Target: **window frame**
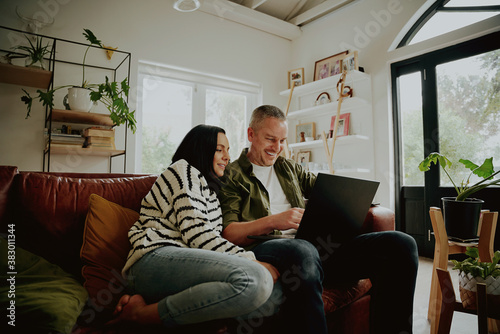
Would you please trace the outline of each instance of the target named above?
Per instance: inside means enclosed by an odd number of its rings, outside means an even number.
[[[192,104],[192,112],[191,127],[201,124],[205,124],[206,112],[206,89],[213,89],[219,91],[244,95],[246,98],[246,113],[245,117],[248,125],[251,112],[262,100],[262,86],[261,84],[213,74],[200,72],[189,69],[146,61],[139,61],[138,68],[138,76],[139,88],[137,94],[138,98],[137,102],[137,113],[138,123],[136,137],[135,158],[134,156],[135,169],[138,173],[142,171],[142,121],[144,113],[142,109],[143,89],[143,79],[147,76],[153,76],[160,77],[169,82],[193,87]]]
[[[411,27],[401,40],[397,46],[396,49],[404,47],[410,44],[412,40],[415,36],[420,30],[436,13],[441,12],[471,12],[500,11],[500,5],[471,6],[450,7],[446,7],[447,3],[451,0],[437,0],[421,15]]]

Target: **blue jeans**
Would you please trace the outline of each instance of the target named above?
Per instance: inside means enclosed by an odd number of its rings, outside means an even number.
[[[274,287],[272,277],[268,270],[258,263],[238,256],[225,254],[206,250],[167,246],[153,250],[144,256],[130,268],[127,274],[129,285],[133,292],[140,294],[145,300],[149,304],[158,302],[158,311],[165,327],[174,327],[180,325],[197,323],[215,319],[230,318],[238,318],[242,319],[260,307],[271,313],[277,312],[281,297],[279,287],[275,289],[274,299],[270,297]]]
[[[327,333],[327,329],[322,296],[323,290],[322,286],[323,272],[318,250],[308,241],[297,239],[279,239],[266,241],[255,247],[253,251],[259,261],[268,262],[277,268],[281,275],[280,280],[284,300],[280,310],[280,320],[278,324],[279,328],[274,332],[279,333],[323,334]]]

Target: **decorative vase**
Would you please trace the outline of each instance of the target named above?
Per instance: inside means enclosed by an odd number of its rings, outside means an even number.
[[[462,240],[476,239],[477,237],[478,224],[482,207],[484,201],[479,199],[468,198],[463,201],[456,201],[456,197],[442,197],[443,207],[443,213],[446,230],[448,236]]]
[[[77,87],[68,88],[68,94],[64,97],[63,104],[68,108],[72,110],[77,111],[89,112],[94,104],[90,98],[90,92],[92,91],[86,88]]]
[[[463,307],[467,309],[476,309],[477,305],[477,283],[482,283],[486,284],[487,302],[489,307],[493,307],[498,308],[500,305],[500,277],[494,278],[493,276],[489,276],[485,279],[478,277],[474,277],[469,273],[460,272],[459,277],[459,288],[460,296],[462,303]]]
[[[44,59],[38,60],[33,60],[33,59],[28,57],[25,61],[25,65],[26,67],[37,68],[44,70],[46,69],[45,62],[45,60]]]

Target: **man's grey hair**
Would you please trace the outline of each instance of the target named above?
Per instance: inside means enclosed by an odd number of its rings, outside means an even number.
[[[286,122],[286,117],[283,111],[279,108],[275,106],[269,105],[263,105],[256,108],[252,113],[249,126],[255,130],[259,129],[262,122],[267,118],[275,118],[282,121]]]

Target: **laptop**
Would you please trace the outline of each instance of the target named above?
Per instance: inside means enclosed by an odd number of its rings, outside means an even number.
[[[336,243],[342,243],[351,239],[359,235],[366,216],[371,205],[380,182],[376,181],[361,179],[329,174],[319,173],[306,205],[305,210],[298,229],[295,234],[291,233],[287,233],[280,235],[249,235],[248,238],[262,240],[267,240],[285,238],[296,238],[308,240],[314,244],[317,244],[319,238]]]

